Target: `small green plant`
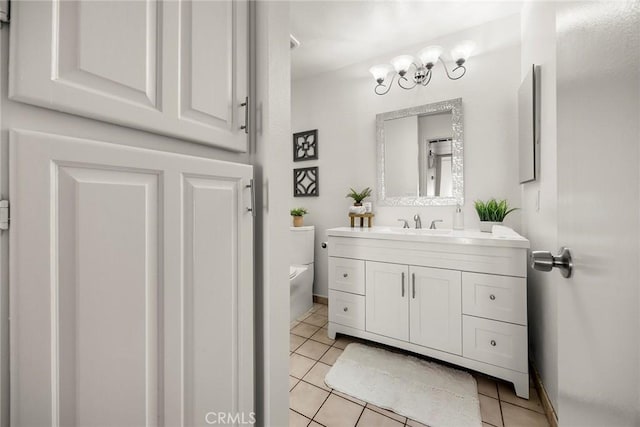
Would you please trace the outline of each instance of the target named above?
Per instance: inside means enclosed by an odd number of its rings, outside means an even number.
[[[307,209],[303,208],[304,207],[300,207],[298,208],[294,208],[290,210],[291,217],[292,216],[300,216],[300,217],[308,213]]]
[[[350,192],[344,197],[348,198],[352,198],[353,199],[355,203],[361,203],[364,199],[368,197],[372,194],[372,190],[370,187],[366,187],[366,188],[359,192],[355,190],[352,188],[350,188]]]
[[[499,201],[493,198],[485,202],[478,200],[473,203],[481,221],[502,222],[507,215],[518,208],[509,208],[508,202],[504,199]]]

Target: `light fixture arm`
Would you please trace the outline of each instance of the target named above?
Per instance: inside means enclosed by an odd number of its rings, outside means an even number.
[[[422,86],[426,86],[430,83],[432,76],[432,69],[429,69],[427,72],[427,76],[426,74],[424,81],[420,84],[422,84]]]
[[[382,81],[376,85],[374,89],[374,92],[378,95],[386,95],[390,90],[392,86],[393,82],[395,78],[395,75],[393,75],[390,82],[389,82],[388,86],[385,86]],[[379,88],[383,87],[381,88],[388,88],[383,92],[379,92]]]
[[[406,90],[410,90],[416,87],[417,83],[415,81],[413,85],[414,86],[407,87],[402,85],[401,81],[410,81],[405,77],[403,76],[398,79],[398,84],[401,88]]]
[[[464,60],[460,60],[456,61],[457,66],[456,67],[452,69],[451,73],[450,74],[446,66],[442,60],[441,62],[442,64],[447,76],[450,80],[457,80],[463,77],[466,73],[466,67],[462,64],[464,64]],[[462,70],[461,74],[457,76],[453,76],[453,74],[458,70]]]

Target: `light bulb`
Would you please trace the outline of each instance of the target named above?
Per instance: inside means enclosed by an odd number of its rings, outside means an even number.
[[[442,48],[439,46],[429,46],[419,51],[418,56],[423,65],[426,66],[429,64],[435,65],[439,58],[442,53]]]
[[[400,76],[404,76],[414,61],[414,58],[410,55],[401,55],[392,59],[391,63],[396,71]]]
[[[459,61],[464,62],[470,57],[472,53],[476,46],[475,42],[467,40],[460,43],[453,48],[451,52],[452,59],[457,62]]]
[[[376,81],[380,84],[384,81],[389,73],[393,72],[393,67],[388,64],[382,64],[371,67],[369,70],[372,75]]]

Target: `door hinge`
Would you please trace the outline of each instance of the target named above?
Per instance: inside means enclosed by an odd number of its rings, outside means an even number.
[[[0,200],[0,230],[8,230],[9,228],[10,217],[9,212],[9,201],[7,200]]]
[[[8,0],[0,0],[0,23],[9,23],[10,21],[10,1]]]

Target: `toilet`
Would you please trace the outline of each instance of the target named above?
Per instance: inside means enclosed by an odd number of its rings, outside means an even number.
[[[314,244],[315,230],[314,226],[306,226],[302,227],[290,227],[290,274],[289,278],[290,284],[290,320],[293,321],[313,307],[313,298],[312,294],[314,277]]]

